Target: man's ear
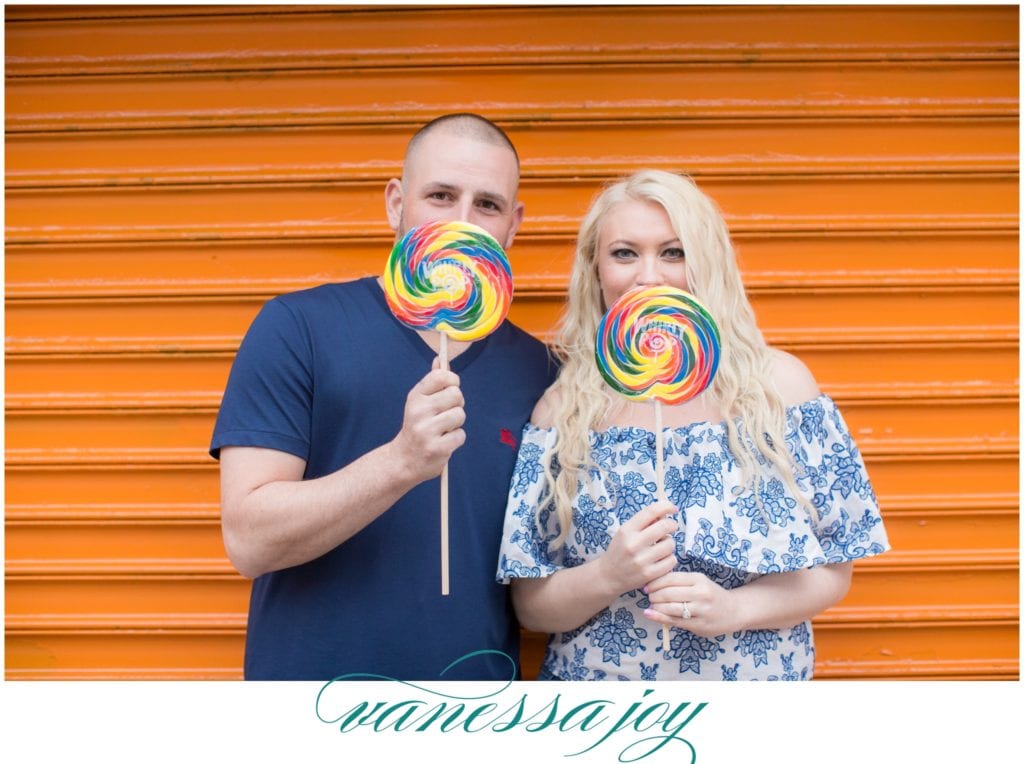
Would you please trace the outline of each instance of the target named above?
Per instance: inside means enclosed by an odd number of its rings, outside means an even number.
[[[403,195],[402,184],[400,180],[392,178],[387,183],[384,194],[387,218],[390,226],[393,231],[398,232],[401,226],[403,199]]]
[[[525,207],[523,201],[517,201],[513,214],[513,222],[510,228],[503,247],[507,250],[511,247],[517,232],[524,218],[524,213]]]

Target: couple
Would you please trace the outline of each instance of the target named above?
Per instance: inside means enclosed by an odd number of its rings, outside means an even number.
[[[508,679],[519,652],[519,626],[551,634],[540,679],[811,679],[815,657],[809,618],[841,600],[850,585],[853,559],[885,552],[889,545],[861,458],[837,409],[799,360],[765,345],[742,286],[727,229],[715,205],[684,176],[645,170],[600,192],[581,225],[564,314],[553,349],[560,368],[543,345],[507,321],[482,341],[449,344],[450,372],[437,369],[438,333],[409,330],[389,313],[378,278],[331,284],[272,299],[255,318],[235,358],[210,447],[220,462],[224,544],[235,567],[253,580],[245,657],[246,679],[328,680],[351,673],[414,680]],[[640,284],[665,284],[689,290],[705,303],[720,326],[722,355],[714,384],[696,399],[664,409],[667,503],[655,501],[653,406],[618,397],[604,384],[594,361],[594,336],[603,311],[622,293]],[[478,115],[455,113],[426,124],[409,141],[401,175],[385,186],[385,210],[396,237],[428,221],[463,220],[484,228],[508,249],[523,219],[517,151],[502,129]],[[440,596],[438,475],[449,465],[451,595]]]

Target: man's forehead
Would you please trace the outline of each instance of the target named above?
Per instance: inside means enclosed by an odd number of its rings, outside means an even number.
[[[511,153],[488,144],[485,152],[469,150],[460,153],[454,146],[452,151],[431,152],[429,148],[412,161],[407,161],[403,169],[403,181],[418,186],[443,187],[461,192],[488,193],[502,197],[515,196],[519,181],[518,169]]]
[[[507,162],[513,166],[518,176],[518,160],[514,151],[502,142],[487,139],[476,133],[464,132],[453,129],[438,128],[437,130],[425,135],[409,146],[405,158],[405,165],[418,164],[443,154],[445,161],[458,161],[461,155],[471,155],[488,154],[494,162],[502,164]]]

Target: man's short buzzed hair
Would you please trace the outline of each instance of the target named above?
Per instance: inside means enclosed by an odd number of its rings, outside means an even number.
[[[429,133],[439,129],[449,130],[456,134],[473,138],[491,144],[507,147],[515,157],[517,169],[519,168],[519,159],[518,154],[510,138],[499,126],[484,117],[474,113],[465,112],[446,114],[427,123],[414,134],[408,143],[405,156],[406,161],[418,143]]]

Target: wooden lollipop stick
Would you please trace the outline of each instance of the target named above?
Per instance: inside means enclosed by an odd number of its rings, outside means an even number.
[[[663,448],[663,429],[661,403],[658,399],[654,399],[655,417],[656,447],[656,463],[657,493],[659,501],[667,501],[667,494],[665,488]]]
[[[448,464],[446,461],[440,477],[440,527],[441,549],[441,590],[442,596],[449,596],[449,555],[448,502]],[[443,370],[448,371],[448,357],[447,336],[446,332],[440,332],[439,366]]]
[[[655,461],[657,484],[657,493],[659,501],[667,501],[667,493],[665,487],[663,450],[663,432],[661,402],[655,397],[654,402],[655,415],[656,453]],[[666,624],[663,628],[662,644],[664,656],[670,648],[669,628]]]

